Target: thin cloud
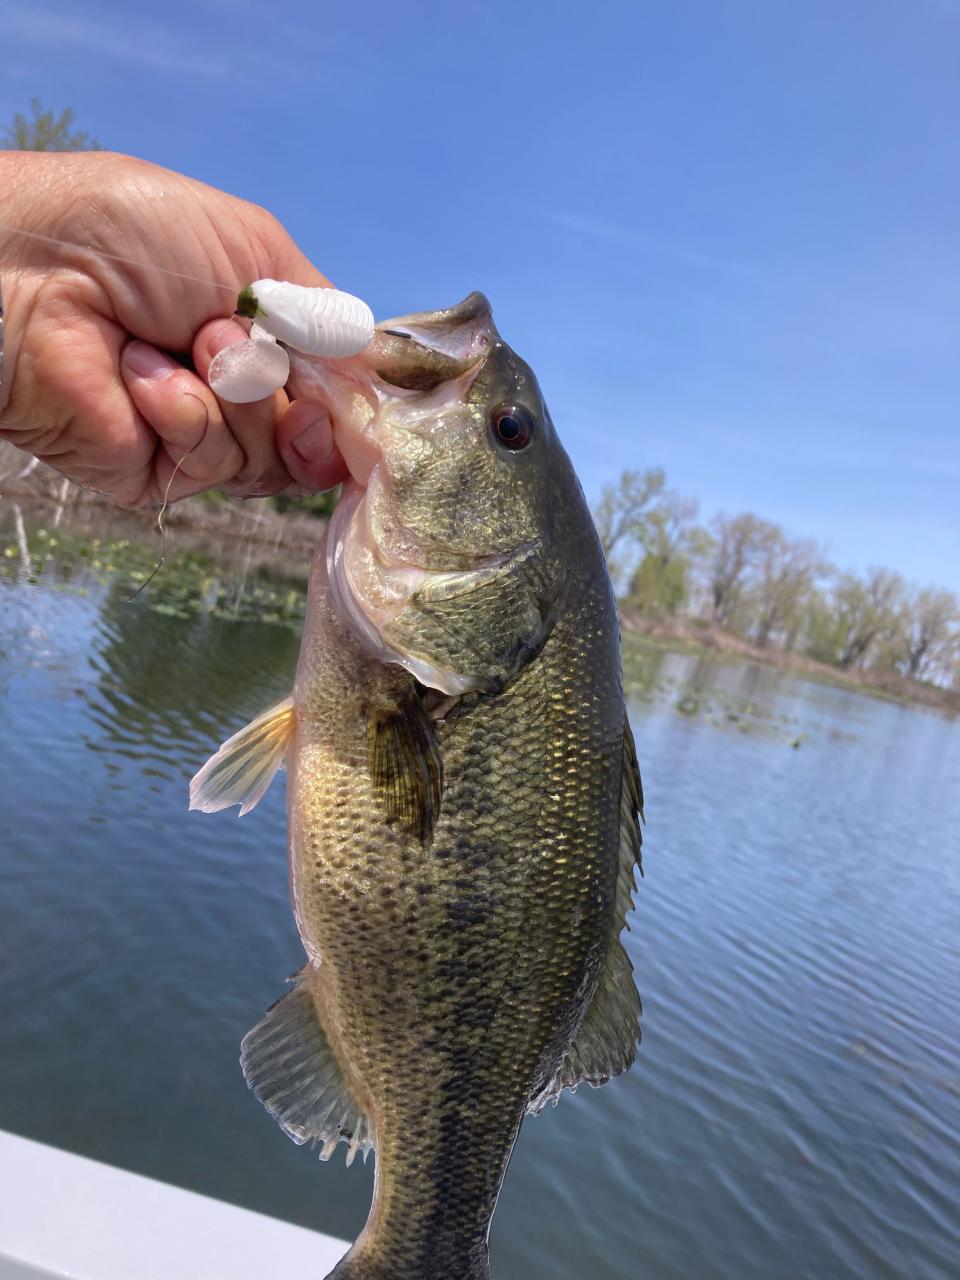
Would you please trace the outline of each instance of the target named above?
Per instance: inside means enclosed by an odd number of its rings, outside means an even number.
[[[27,42],[46,45],[59,44],[81,49],[96,55],[113,58],[164,72],[178,72],[223,78],[230,69],[230,64],[224,56],[203,54],[193,46],[176,38],[157,24],[146,22],[127,22],[119,29],[116,18],[77,17],[40,10],[24,9],[7,11],[4,20],[6,38],[16,36]]]
[[[631,228],[565,212],[548,210],[543,212],[547,219],[562,228],[594,239],[626,246],[647,254],[672,258],[687,265],[742,273],[749,270],[745,265],[737,261],[701,252],[674,241],[649,235]]]

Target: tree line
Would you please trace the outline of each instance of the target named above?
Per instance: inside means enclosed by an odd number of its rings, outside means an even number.
[[[732,515],[719,512],[705,524],[698,523],[699,503],[669,490],[663,469],[623,472],[618,481],[605,487],[595,512],[596,527],[623,607],[651,620],[689,619],[712,624],[762,649],[800,653],[844,670],[875,668],[938,685],[960,687],[960,600],[952,590],[910,583],[893,570],[875,566],[861,574],[837,569],[814,540],[789,536],[778,524],[749,512]]]

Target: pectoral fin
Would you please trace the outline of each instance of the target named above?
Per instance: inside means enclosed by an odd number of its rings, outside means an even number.
[[[412,698],[401,710],[372,711],[368,724],[368,757],[371,774],[382,807],[388,817],[397,821],[402,829],[422,842],[429,840],[440,809],[443,780],[442,758],[432,722],[418,699]]]
[[[351,1163],[359,1149],[365,1157],[375,1144],[371,1123],[353,1096],[319,1020],[311,983],[311,972],[309,964],[292,978],[296,986],[277,1001],[242,1041],[240,1062],[247,1084],[294,1143],[322,1143],[320,1158],[327,1161],[340,1141],[348,1142],[347,1165]]]
[[[615,905],[607,954],[592,1001],[556,1073],[531,1099],[527,1111],[536,1114],[549,1102],[556,1104],[563,1089],[575,1090],[582,1082],[597,1087],[628,1069],[635,1059],[640,1032],[641,1001],[634,982],[631,962],[620,940],[635,888],[634,867],[642,869],[641,860],[643,795],[634,742],[629,723],[625,719],[620,809],[620,853]]]
[[[253,809],[266,792],[277,770],[284,764],[294,727],[293,698],[288,698],[264,712],[225,742],[192,779],[190,786],[190,808],[208,812],[215,812],[235,804],[241,805],[240,817]]]

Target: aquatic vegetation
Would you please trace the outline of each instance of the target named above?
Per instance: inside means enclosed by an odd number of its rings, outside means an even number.
[[[136,541],[126,537],[94,537],[86,539],[36,523],[18,529],[0,526],[0,581],[46,583],[57,590],[80,594],[108,586],[122,597],[125,592],[132,608],[144,609],[161,615],[185,618],[200,613],[222,618],[296,627],[303,625],[306,597],[306,576],[282,574],[262,566],[223,568],[212,553],[192,547],[170,550],[160,571],[154,577],[160,547],[154,541]],[[149,586],[140,590],[150,577]]]
[[[687,721],[704,723],[728,732],[763,736],[791,747],[800,747],[811,731],[811,726],[794,715],[776,710],[774,703],[782,688],[783,678],[751,664],[701,656],[694,661],[692,677],[689,670],[691,658],[668,649],[659,644],[628,634],[624,648],[624,680],[629,700],[668,709]]]

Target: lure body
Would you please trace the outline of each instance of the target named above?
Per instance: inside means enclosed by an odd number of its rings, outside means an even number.
[[[335,289],[306,287],[270,279],[253,282],[239,297],[238,312],[256,320],[260,327],[295,350],[307,355],[337,359],[359,354],[374,337],[374,318],[370,307],[358,297]]]
[[[288,352],[271,335],[254,323],[250,338],[222,349],[212,360],[208,373],[208,383],[218,398],[234,404],[251,403],[268,397],[284,386],[289,378],[290,362]]]

